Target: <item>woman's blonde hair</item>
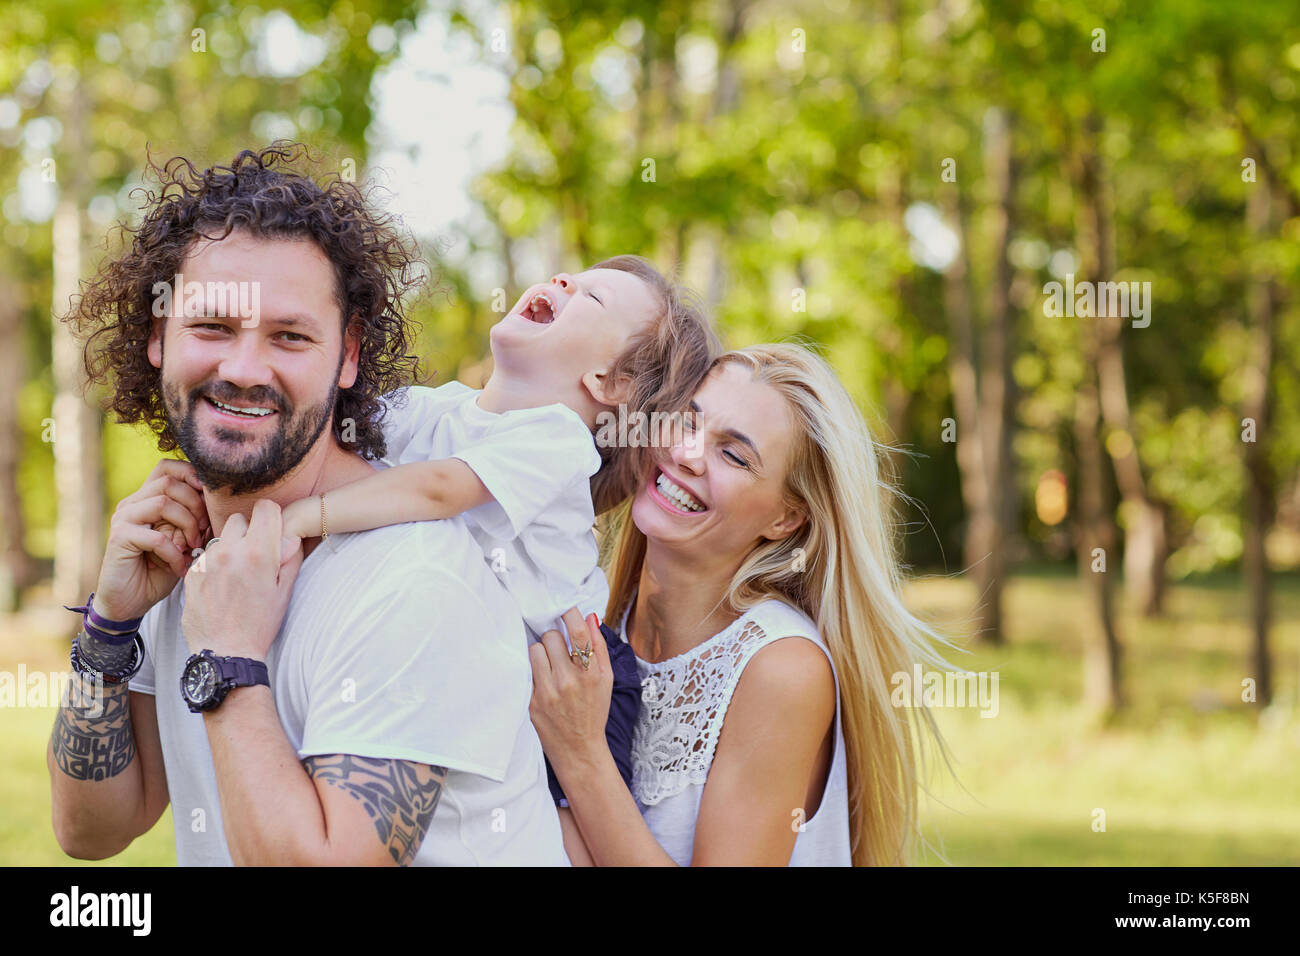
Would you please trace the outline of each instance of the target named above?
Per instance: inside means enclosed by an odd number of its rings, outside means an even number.
[[[918,833],[918,751],[927,730],[947,758],[932,712],[914,700],[911,708],[895,707],[891,700],[891,677],[904,673],[910,684],[914,662],[949,668],[931,643],[950,644],[908,611],[903,601],[890,487],[882,478],[878,449],[858,408],[828,364],[809,349],[793,344],[768,344],[727,352],[716,359],[713,368],[730,363],[749,370],[754,380],[776,388],[792,409],[794,443],[785,490],[790,503],[806,510],[807,520],[787,538],[762,542],[747,555],[730,582],[727,600],[738,614],[769,598],[781,599],[805,612],[816,624],[834,662],[839,686],[849,788],[852,856],[855,865],[907,864]],[[610,567],[611,596],[605,620],[619,621],[638,583],[647,541],[625,511]]]

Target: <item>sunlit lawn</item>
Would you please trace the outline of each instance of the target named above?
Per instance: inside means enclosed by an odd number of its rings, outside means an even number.
[[[1130,712],[1107,728],[1096,725],[1078,705],[1082,686],[1081,627],[1088,613],[1072,575],[1023,573],[1009,587],[1006,615],[1011,637],[1007,646],[948,656],[968,669],[999,673],[998,714],[984,719],[975,708],[940,711],[940,724],[954,758],[960,786],[936,768],[922,814],[929,839],[955,865],[1231,865],[1300,864],[1300,721],[1292,704],[1264,714],[1241,700],[1241,680],[1250,675],[1246,607],[1235,578],[1228,576],[1177,586],[1170,595],[1169,619],[1153,623],[1122,615]],[[51,833],[44,749],[53,720],[53,709],[3,708],[0,712],[0,864],[75,864],[61,852]],[[1300,580],[1287,576],[1276,581],[1277,613],[1274,646],[1278,693],[1295,701],[1300,660]],[[958,633],[974,595],[966,582],[929,578],[911,586],[913,607]],[[16,631],[13,621],[0,626],[0,669],[63,669],[67,664],[57,641]],[[110,864],[171,865],[176,861],[169,815]]]
[[[50,821],[49,779],[45,763],[45,751],[55,713],[53,709],[0,709],[0,731],[3,735],[4,749],[0,756],[0,805],[4,808],[0,818],[0,865],[87,865],[175,866],[176,857],[170,808],[148,834],[136,840],[126,851],[110,860],[94,862],[75,860],[65,855],[55,840]]]
[[[1082,690],[1081,627],[1089,612],[1072,577],[1048,574],[1018,576],[1007,592],[1008,646],[949,656],[968,670],[999,672],[998,716],[983,719],[975,709],[947,710],[939,715],[961,787],[938,771],[922,813],[929,839],[954,864],[1025,865],[1229,865],[1300,864],[1300,724],[1292,702],[1264,714],[1241,700],[1243,678],[1250,676],[1250,642],[1244,598],[1233,577],[1213,578],[1172,590],[1167,620],[1149,622],[1124,614],[1122,620],[1129,712],[1107,728],[1099,727],[1077,704]],[[1282,695],[1294,702],[1300,665],[1300,581],[1289,576],[1276,579],[1275,677]],[[918,582],[910,593],[915,607],[952,622],[955,630],[975,594],[965,583],[940,579]]]

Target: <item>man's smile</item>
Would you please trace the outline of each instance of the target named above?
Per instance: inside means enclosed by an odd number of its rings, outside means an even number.
[[[176,430],[177,442],[208,488],[223,488],[233,495],[247,494],[273,485],[296,467],[330,423],[339,391],[335,382],[318,404],[304,405],[290,401],[285,391],[262,383],[244,388],[218,377],[206,377],[184,392],[163,375],[163,390],[168,417]]]
[[[246,424],[268,419],[279,414],[275,409],[265,406],[247,405],[223,402],[217,400],[209,396],[203,396],[202,403],[213,417],[222,422],[237,422],[241,424]]]

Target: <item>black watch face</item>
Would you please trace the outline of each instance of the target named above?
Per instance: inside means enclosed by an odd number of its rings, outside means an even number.
[[[210,699],[215,691],[217,680],[216,670],[211,662],[205,659],[200,659],[189,666],[185,672],[183,685],[186,698],[195,703],[203,703]]]

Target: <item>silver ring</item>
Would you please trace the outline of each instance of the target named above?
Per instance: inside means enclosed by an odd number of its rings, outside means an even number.
[[[207,542],[203,549],[205,551],[221,540],[219,536],[218,537],[214,537]]]

